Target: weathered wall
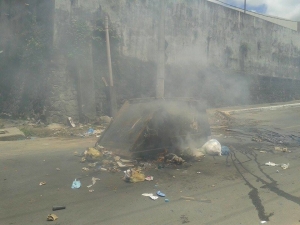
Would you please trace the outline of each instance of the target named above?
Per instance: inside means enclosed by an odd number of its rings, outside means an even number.
[[[166,0],[165,17],[165,97],[192,97],[205,100],[211,107],[276,101],[276,99],[285,100],[299,99],[300,94],[298,82],[294,82],[294,89],[289,88],[290,84],[289,80],[300,80],[300,36],[297,32],[216,4],[203,0]],[[72,116],[75,120],[80,119],[85,121],[93,118],[98,114],[107,113],[107,105],[102,77],[108,77],[104,23],[105,14],[109,15],[109,23],[111,39],[112,67],[119,103],[128,98],[151,97],[155,96],[155,80],[157,72],[158,55],[159,21],[161,10],[159,0],[54,0],[55,5],[51,59],[47,66],[50,71],[47,82],[48,93],[47,98],[47,114],[52,122],[65,121],[67,116]],[[284,90],[268,96],[264,93],[269,93],[272,88]],[[258,77],[277,77],[281,79],[267,79]],[[279,82],[282,78],[286,82]]]
[[[299,79],[300,47],[299,33],[277,25],[204,0],[179,1],[166,1],[165,18],[165,34],[166,70],[165,93],[167,97],[182,96],[202,98],[212,105],[244,104],[263,100],[258,98],[257,90],[263,90],[265,85],[259,85],[257,76],[277,77],[292,79]],[[130,98],[154,96],[156,69],[158,54],[158,38],[160,7],[159,0],[114,0],[110,1],[100,0],[76,1],[60,0],[55,2],[57,15],[65,14],[69,18],[75,13],[73,9],[74,5],[83,13],[93,29],[103,27],[103,16],[107,13],[110,18],[110,28],[117,40],[112,43],[113,71],[120,98]],[[107,75],[105,42],[103,34],[99,42],[93,45],[94,69],[97,96],[101,95],[103,89],[101,77]],[[56,32],[55,39],[59,39],[60,33]],[[96,100],[96,102],[103,101],[103,97]],[[296,92],[290,99],[296,98]],[[251,84],[261,87],[253,88]]]

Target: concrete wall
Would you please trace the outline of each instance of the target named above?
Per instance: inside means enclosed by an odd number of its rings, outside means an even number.
[[[207,101],[209,105],[247,104],[251,102],[251,90],[258,90],[251,87],[251,83],[259,86],[256,79],[251,79],[256,76],[277,77],[287,79],[300,79],[300,37],[298,32],[265,20],[204,0],[182,1],[167,1],[165,12],[165,60],[166,64],[165,97],[193,97]],[[109,14],[110,31],[116,37],[116,41],[111,41],[112,49],[113,73],[118,92],[119,100],[130,98],[155,96],[155,79],[157,72],[159,21],[161,9],[159,0],[110,0],[56,0],[55,5],[56,13],[54,39],[54,45],[61,45],[67,24],[74,19],[86,21],[91,30],[103,29],[104,15]],[[88,97],[96,99],[96,102],[90,101],[88,110],[93,111],[93,103],[99,111],[105,112],[103,105],[107,104],[103,93],[104,87],[100,78],[108,76],[105,42],[104,37],[98,42],[92,42],[92,52],[88,52],[82,57],[92,59],[94,78],[85,71],[83,76],[86,80],[85,89],[91,90],[95,85],[96,97],[93,92],[88,93]],[[74,111],[71,106],[70,111]]]
[[[47,114],[51,122],[66,121],[66,116],[72,116],[76,120],[89,120],[100,114],[107,114],[107,103],[105,99],[105,87],[102,81],[102,77],[108,78],[105,35],[103,28],[104,16],[108,14],[111,39],[112,67],[119,103],[126,99],[155,96],[155,82],[158,60],[159,21],[161,10],[159,0],[51,0],[55,3],[53,15],[51,58],[46,68],[50,69],[48,85],[49,90]],[[300,37],[298,32],[247,14],[204,0],[174,1],[166,1],[165,16],[165,97],[193,97],[205,101],[212,106],[221,106],[243,104],[249,104],[254,99],[250,90],[258,90],[250,85],[255,84],[262,91],[264,85],[257,84],[257,76],[266,77],[276,77],[287,80],[300,80]],[[297,98],[298,94],[293,94],[289,99]],[[270,99],[259,99],[259,103]]]

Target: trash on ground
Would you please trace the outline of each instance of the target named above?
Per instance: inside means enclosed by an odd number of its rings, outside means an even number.
[[[99,179],[101,178],[92,177],[92,184],[94,185],[96,182],[97,181],[101,180]]]
[[[179,165],[184,163],[186,161],[184,160],[180,157],[173,153],[170,153],[165,156],[165,161],[168,162],[174,163]]]
[[[53,206],[52,209],[52,211],[60,210],[65,209],[67,208],[64,206]]]
[[[120,159],[122,158],[118,156],[114,156],[114,159],[119,167],[122,168],[134,167],[135,166],[131,163],[134,161],[130,160]]]
[[[132,164],[123,164],[122,162],[118,161],[116,162],[119,167],[121,168],[134,167],[134,165]]]
[[[145,180],[145,175],[138,169],[129,169],[125,171],[124,170],[124,174],[125,174],[123,179],[128,182],[137,183],[135,182],[140,182]]]
[[[165,202],[169,202],[169,199],[165,199]]]
[[[158,199],[158,196],[156,196],[152,193],[143,193],[142,196],[150,197],[153,201],[154,200]]]
[[[267,153],[267,151],[258,151],[261,153]]]
[[[49,214],[47,217],[47,221],[54,221],[58,219],[58,217],[54,214]]]
[[[158,192],[156,194],[161,197],[165,197],[166,195],[160,191],[156,191]]]
[[[60,171],[60,168],[56,168],[57,171]]]
[[[153,193],[143,193],[142,195],[147,197],[152,196],[153,196]]]
[[[90,128],[89,129],[87,132],[88,135],[90,135],[94,134],[94,129]]]
[[[92,177],[92,184],[87,186],[89,188],[93,186],[94,184],[95,186],[96,181],[100,180],[100,178]]]
[[[98,166],[96,165],[100,163],[98,162],[94,162],[96,163],[89,163],[88,166],[92,168]]]
[[[221,156],[221,145],[216,139],[212,139],[208,141],[202,146],[202,147],[195,152],[195,156],[197,157],[198,152],[199,152],[212,156]]]
[[[274,162],[270,162],[270,161],[264,164],[267,166],[279,166],[279,164],[275,164]]]
[[[9,132],[5,130],[0,130],[0,134],[4,134]]]
[[[74,128],[76,126],[71,117],[68,117],[69,124]]]
[[[97,160],[102,158],[103,154],[101,152],[94,148],[91,147],[87,149],[84,153],[85,159],[88,160]]]
[[[290,152],[288,153],[292,152],[287,150],[289,149],[286,147],[280,147],[276,146],[274,147],[275,151],[286,152]]]
[[[77,189],[81,187],[81,182],[80,181],[75,179],[72,184],[71,188],[73,189]]]
[[[153,176],[148,176],[144,179],[148,181],[153,181],[154,177],[153,179]]]
[[[262,221],[259,223],[263,224],[267,223],[267,221]]]
[[[89,190],[90,193],[95,191],[92,189]]]
[[[201,172],[197,172],[197,174],[201,174]]]
[[[89,171],[89,168],[85,167],[83,167],[82,170],[85,171]]]
[[[46,182],[42,181],[44,182],[40,182],[39,185],[41,186],[46,184]]]
[[[149,196],[152,200],[156,200],[160,197],[156,196],[152,195],[153,196]]]
[[[221,154],[222,156],[226,156],[230,154],[230,149],[226,146],[221,146]]]
[[[289,167],[289,163],[285,164],[281,164],[281,168],[283,169],[287,169]]]

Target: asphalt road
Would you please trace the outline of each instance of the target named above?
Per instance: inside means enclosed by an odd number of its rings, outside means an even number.
[[[133,184],[122,181],[123,173],[95,172],[82,171],[82,167],[87,165],[79,162],[79,158],[74,155],[74,151],[81,152],[87,147],[94,146],[96,138],[69,139],[47,138],[8,142],[0,142],[0,225],[20,224],[24,225],[29,224],[81,225],[100,224],[173,224],[239,224],[248,225],[259,224],[265,220],[270,224],[299,224],[300,188],[299,170],[300,166],[300,153],[298,147],[289,147],[290,153],[276,152],[272,144],[263,142],[259,143],[251,141],[251,137],[230,133],[225,135],[216,135],[222,144],[231,147],[231,155],[229,159],[230,166],[226,166],[226,157],[206,158],[199,162],[194,162],[188,167],[169,167],[161,169],[154,168],[144,171],[145,175],[154,175],[154,181],[147,181]],[[270,112],[263,116],[258,113],[241,116],[235,114],[236,120],[242,120],[245,126],[247,120],[252,124],[274,127],[278,126],[288,128],[294,125],[296,130],[299,110],[293,109],[293,113],[272,111],[276,116],[270,116]],[[170,202],[165,202],[165,197],[154,201],[140,194],[144,193],[155,193],[159,190],[165,193]],[[263,164],[269,161],[280,163],[290,163],[290,167],[284,171],[281,167],[268,167]],[[82,185],[80,189],[71,189],[71,184],[75,178],[80,178]],[[101,178],[92,188],[94,192],[89,192],[86,186],[91,184],[91,177]],[[54,212],[58,217],[58,221],[50,222],[46,221],[47,215]],[[66,209],[52,212],[52,205],[64,205]],[[194,198],[194,200],[181,199],[181,195]],[[41,181],[46,181],[45,185],[39,186]],[[288,115],[294,115],[288,119]]]

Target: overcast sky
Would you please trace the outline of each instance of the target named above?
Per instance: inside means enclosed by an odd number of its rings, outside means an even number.
[[[247,10],[252,10],[261,13],[275,16],[293,20],[300,21],[300,0],[246,0],[247,4]],[[219,0],[241,8],[245,7],[244,6],[244,0]]]

